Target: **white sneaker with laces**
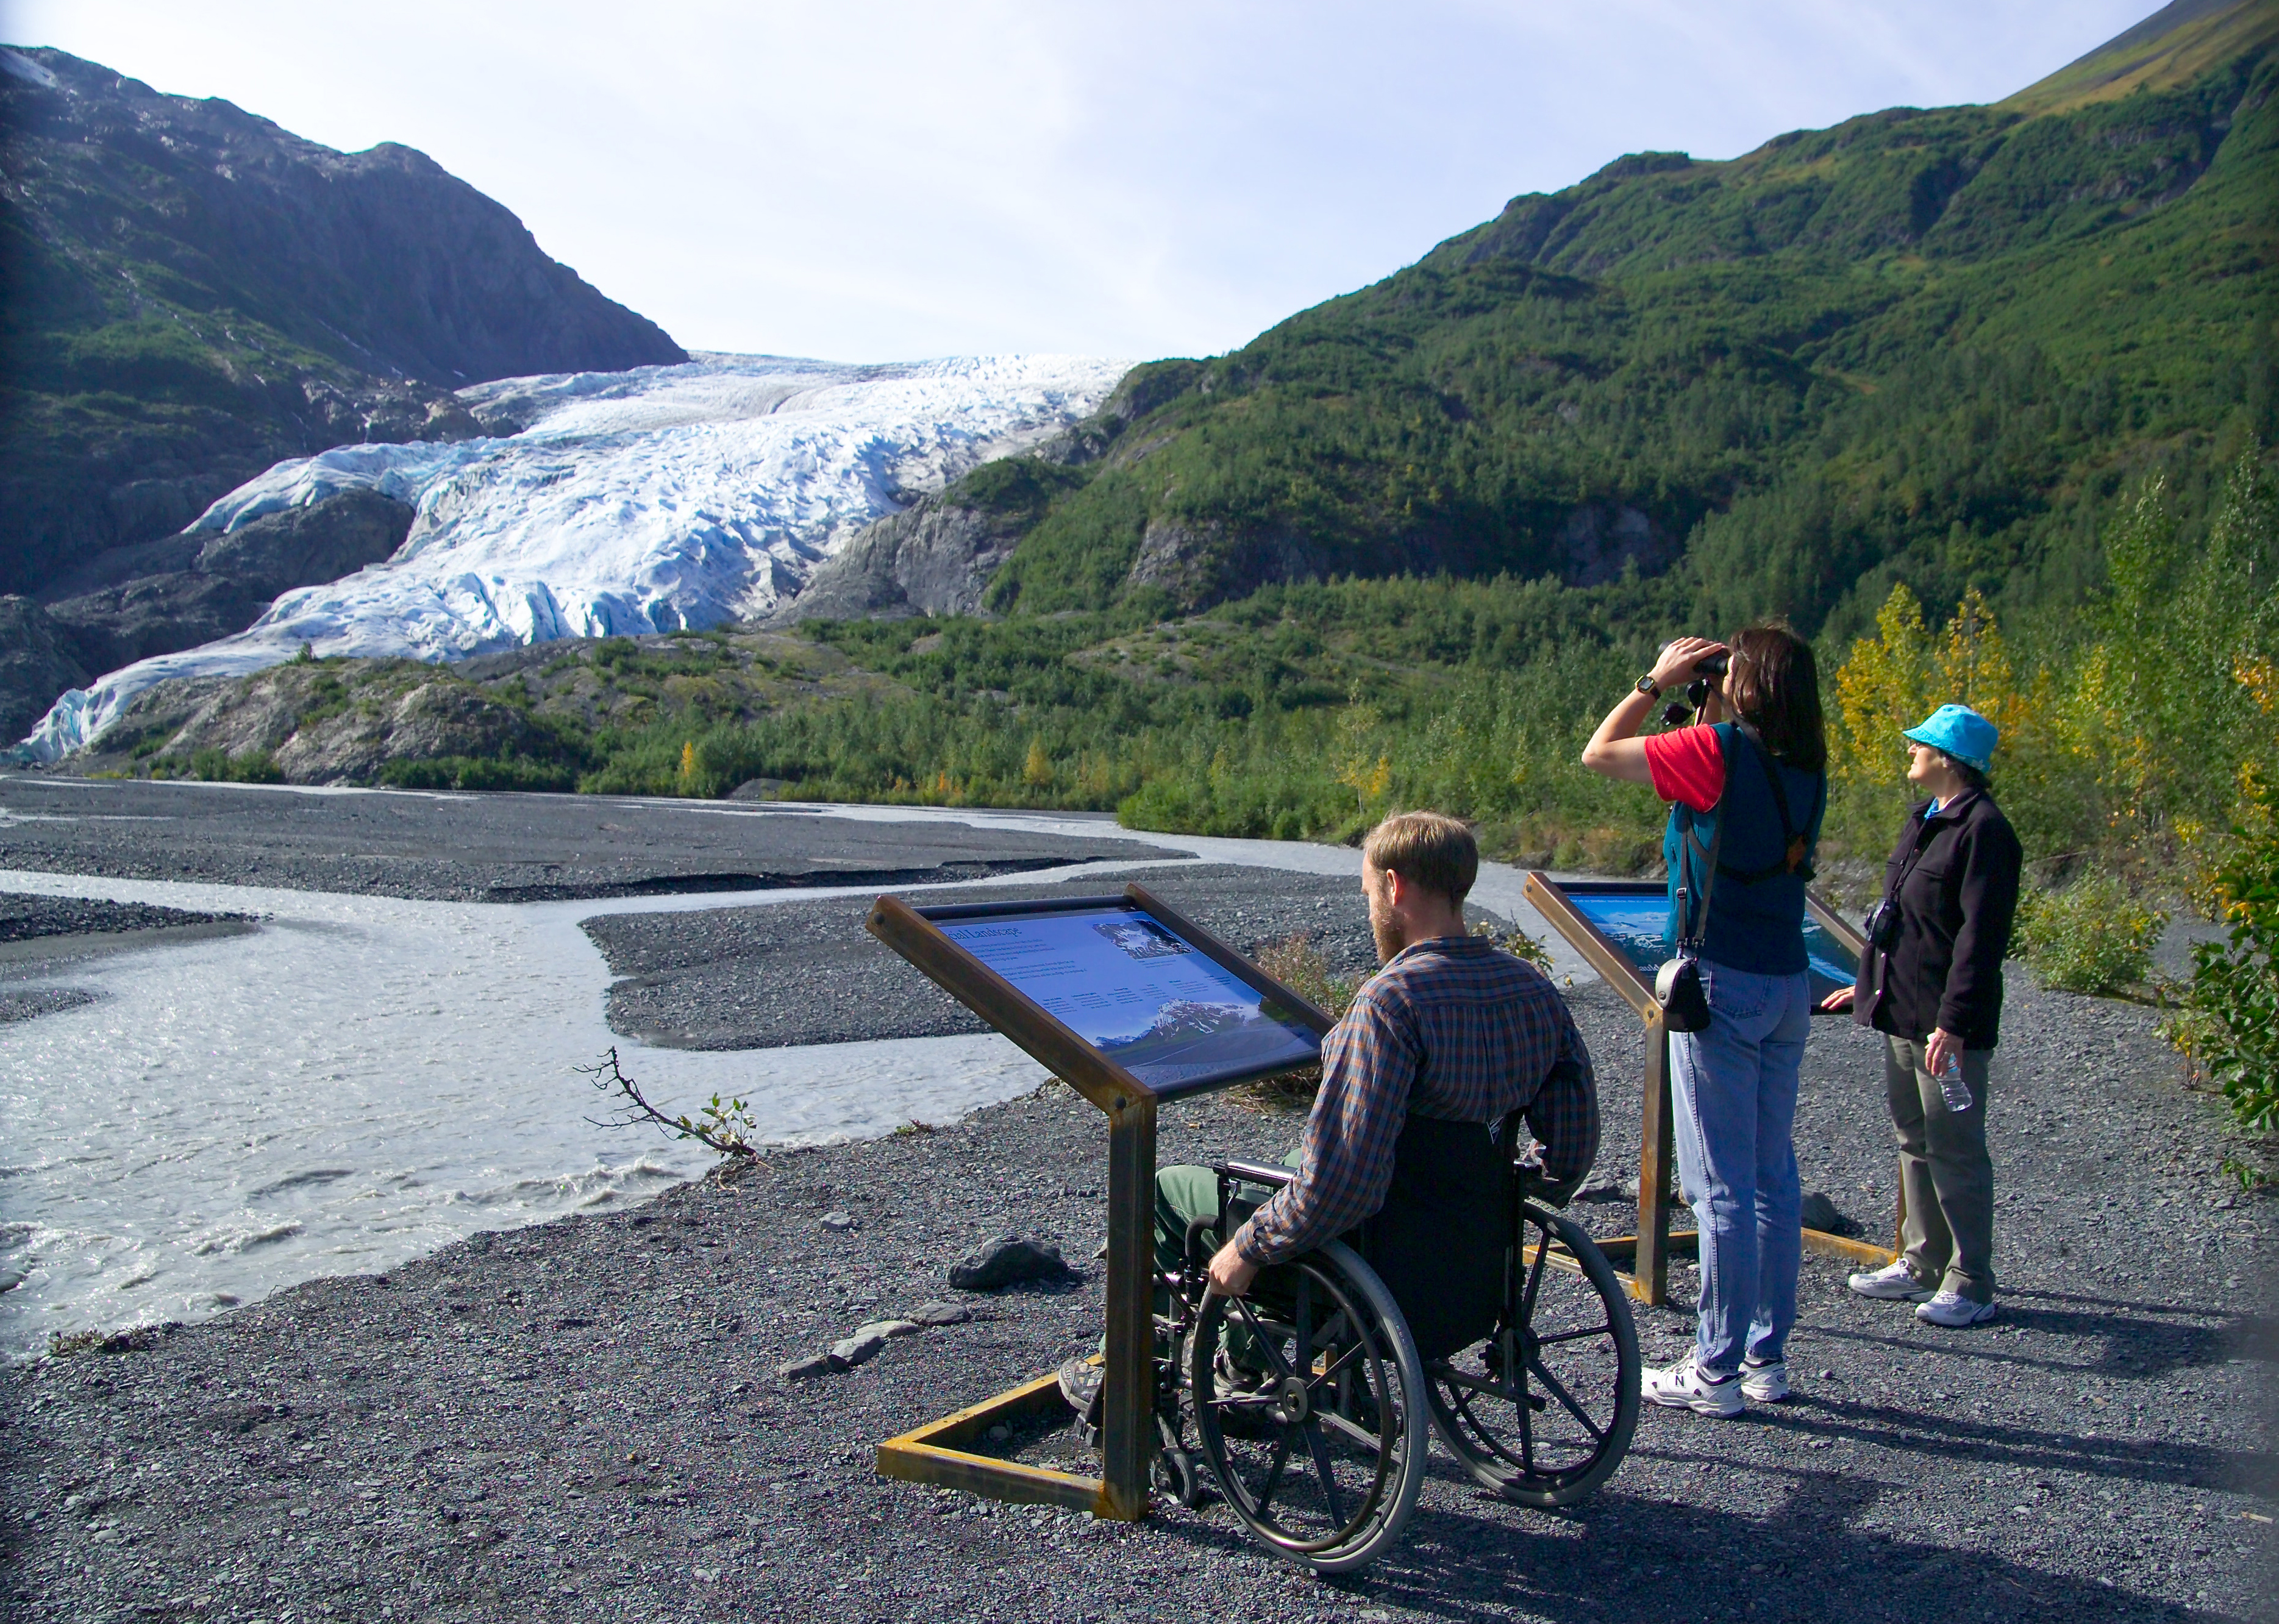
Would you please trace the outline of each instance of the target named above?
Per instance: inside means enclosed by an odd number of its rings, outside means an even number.
[[[1747,1399],[1759,1402],[1778,1402],[1788,1398],[1791,1391],[1784,1361],[1759,1362],[1745,1359],[1739,1373],[1741,1390]]]
[[[1932,1298],[1933,1291],[1920,1283],[1902,1260],[1872,1272],[1853,1273],[1848,1279],[1848,1288],[1855,1293],[1876,1299],[1922,1303]]]
[[[1965,1328],[1981,1323],[1993,1317],[1997,1311],[1995,1302],[1977,1303],[1955,1291],[1941,1291],[1915,1309],[1915,1317],[1922,1322],[1947,1328]]]
[[[1642,1382],[1643,1396],[1661,1406],[1688,1408],[1703,1414],[1729,1418],[1740,1414],[1746,1407],[1739,1377],[1730,1373],[1720,1377],[1709,1375],[1701,1370],[1691,1354],[1684,1361],[1663,1369],[1645,1370]]]

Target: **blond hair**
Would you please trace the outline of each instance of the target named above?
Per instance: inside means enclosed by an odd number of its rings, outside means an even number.
[[[1436,813],[1418,811],[1390,815],[1370,831],[1362,848],[1365,861],[1377,870],[1396,873],[1410,883],[1446,896],[1452,906],[1460,906],[1477,877],[1478,861],[1477,845],[1469,827],[1460,820]]]

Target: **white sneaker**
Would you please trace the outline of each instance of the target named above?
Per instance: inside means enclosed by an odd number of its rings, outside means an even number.
[[[1732,1373],[1716,1378],[1702,1373],[1692,1355],[1682,1362],[1661,1370],[1649,1369],[1643,1373],[1643,1396],[1661,1406],[1691,1409],[1700,1413],[1728,1418],[1742,1413],[1745,1408],[1741,1381]]]
[[[1941,1291],[1916,1308],[1915,1316],[1920,1321],[1942,1327],[1960,1329],[1979,1324],[1993,1317],[1997,1311],[1995,1302],[1977,1303],[1955,1291]]]
[[[1759,1402],[1778,1402],[1788,1398],[1791,1391],[1784,1361],[1758,1362],[1744,1359],[1739,1374],[1742,1391],[1747,1399]]]
[[[1851,1291],[1871,1298],[1922,1303],[1931,1298],[1934,1291],[1918,1281],[1904,1260],[1896,1260],[1878,1270],[1851,1274],[1847,1283]]]

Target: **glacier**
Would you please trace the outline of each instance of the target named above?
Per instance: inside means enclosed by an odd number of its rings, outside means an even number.
[[[492,436],[457,442],[358,443],[281,463],[217,501],[190,528],[222,531],[362,485],[413,506],[417,517],[395,555],[340,580],[285,594],[245,632],[127,666],[61,696],[18,750],[30,760],[54,761],[93,740],[140,692],[170,678],[242,676],[291,659],[305,643],[318,655],[451,660],[549,640],[698,629],[769,613],[794,596],[816,567],[861,528],[987,460],[1018,450],[1090,413],[1128,371],[1129,362],[1048,354],[858,366],[771,356],[702,355],[682,365],[495,380],[458,393]]]

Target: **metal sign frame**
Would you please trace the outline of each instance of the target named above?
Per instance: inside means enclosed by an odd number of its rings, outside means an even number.
[[[1666,1303],[1668,1260],[1672,1250],[1693,1251],[1698,1238],[1694,1231],[1671,1232],[1670,1176],[1675,1161],[1668,1035],[1651,982],[1638,966],[1573,902],[1566,887],[1539,870],[1530,870],[1523,882],[1525,899],[1631,1006],[1646,1025],[1638,1220],[1635,1236],[1601,1239],[1598,1244],[1625,1275],[1631,1297],[1653,1306]],[[1897,1251],[1805,1227],[1800,1232],[1805,1250],[1880,1267],[1895,1260]],[[1866,939],[1819,894],[1807,891],[1807,907],[1813,919],[1857,958],[1865,952]],[[1590,889],[1602,893],[1615,888],[1641,896],[1661,893],[1662,887],[1649,882],[1588,882]],[[1619,1261],[1626,1256],[1631,1266],[1623,1272]],[[1904,1222],[1904,1190],[1899,1214]]]
[[[1160,1088],[1151,1087],[1086,1040],[940,929],[935,920],[1134,906],[1321,1037],[1334,1024],[1329,1015],[1133,883],[1118,895],[1055,900],[1031,904],[979,904],[916,908],[891,895],[878,898],[865,923],[875,936],[1105,1114],[1109,1122],[1105,1358],[1101,1442],[1102,1476],[1093,1479],[975,1452],[969,1447],[992,1423],[1061,1404],[1055,1377],[1047,1375],[879,1445],[876,1467],[883,1476],[953,1487],[1005,1502],[1052,1505],[1109,1519],[1137,1520],[1147,1513],[1149,1467],[1155,1447],[1152,1416],[1153,1222],[1157,1107],[1164,1102],[1301,1068],[1302,1062]]]

